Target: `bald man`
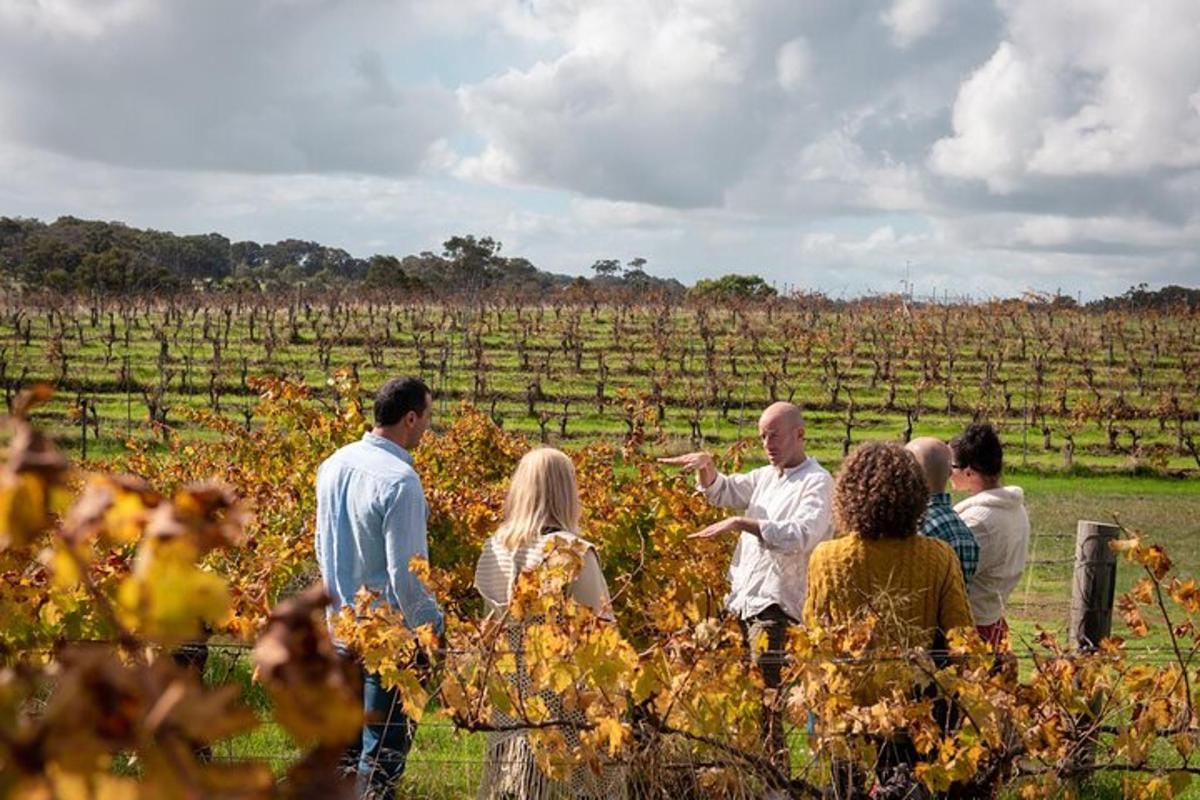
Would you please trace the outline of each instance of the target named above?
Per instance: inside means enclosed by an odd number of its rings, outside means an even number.
[[[805,426],[801,410],[794,404],[783,402],[770,405],[760,416],[758,429],[769,464],[748,473],[731,475],[718,474],[712,454],[703,451],[658,460],[694,471],[701,489],[712,504],[742,511],[691,535],[692,539],[709,539],[734,534],[739,536],[729,570],[730,588],[725,607],[739,618],[747,644],[768,688],[778,688],[787,627],[801,620],[806,592],[808,560],[815,546],[831,536],[831,497],[833,482],[830,473],[805,453]],[[781,717],[776,708],[764,714],[764,736],[777,764],[787,764]],[[767,650],[759,655],[750,645],[767,633]]]
[[[951,546],[957,555],[962,569],[965,586],[969,589],[979,561],[979,547],[974,534],[953,508],[950,495],[946,490],[952,467],[953,459],[951,448],[939,439],[931,437],[921,437],[911,441],[906,448],[914,457],[921,468],[930,492],[928,507],[922,528],[923,535],[941,539]]]

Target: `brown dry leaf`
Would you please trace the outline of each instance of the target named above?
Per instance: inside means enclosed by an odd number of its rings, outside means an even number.
[[[228,685],[211,690],[205,689],[191,673],[178,674],[179,668],[165,662],[158,662],[169,665],[163,668],[168,670],[167,684],[146,716],[144,724],[149,735],[167,733],[181,736],[191,743],[206,744],[254,729],[259,724],[255,712],[240,703],[240,686]]]
[[[71,772],[88,772],[101,768],[111,753],[136,747],[139,726],[147,707],[142,684],[134,670],[122,663],[113,652],[104,648],[80,646],[65,650],[58,656],[62,671],[44,714],[37,723],[44,729],[42,758],[47,762],[55,762]]]
[[[60,483],[70,465],[67,459],[47,436],[23,421],[16,423],[16,429],[9,446],[8,461],[6,467],[12,473],[31,473],[39,475],[48,483]]]
[[[162,497],[144,481],[133,476],[95,475],[89,479],[82,493],[65,516],[60,535],[69,542],[82,542],[101,536],[123,544],[135,541],[140,537],[150,510],[162,503]]]
[[[230,489],[214,482],[189,485],[176,494],[171,503],[160,505],[150,517],[145,530],[147,538],[165,542],[185,538],[196,548],[196,558],[202,557],[212,549],[240,546],[244,540],[243,531],[249,520],[249,515],[235,493]]]
[[[194,747],[181,739],[173,738],[142,754],[143,784],[151,789],[155,798],[203,798],[207,800],[267,800],[274,797],[274,779],[268,764],[257,762],[206,763],[197,758]]]
[[[318,585],[281,604],[273,611],[254,651],[257,674],[268,690],[275,705],[276,719],[301,743],[345,744],[360,733],[363,720],[361,679],[358,667],[334,649],[325,620],[324,609],[330,600],[322,586]]]
[[[52,385],[43,381],[38,381],[20,393],[14,401],[12,407],[12,416],[19,420],[25,420],[28,416],[29,411],[36,405],[47,402],[53,396],[54,390]]]
[[[343,748],[335,746],[319,746],[311,751],[305,758],[295,764],[288,770],[287,778],[282,787],[282,800],[313,800],[318,797],[324,800],[351,800],[356,797],[353,779],[340,773],[340,760],[343,755]]]

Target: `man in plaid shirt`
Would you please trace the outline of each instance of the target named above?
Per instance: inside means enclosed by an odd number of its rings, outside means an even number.
[[[940,440],[932,437],[921,437],[910,442],[907,447],[922,469],[930,490],[930,497],[922,528],[923,535],[939,538],[949,544],[958,556],[962,569],[965,585],[969,588],[979,560],[979,547],[973,532],[955,511],[946,487],[951,470],[952,456],[950,448]]]

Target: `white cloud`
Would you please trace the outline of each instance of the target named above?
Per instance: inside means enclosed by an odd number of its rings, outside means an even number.
[[[220,230],[236,238],[310,237],[352,250],[414,252],[466,231],[501,237],[508,252],[557,271],[583,271],[597,258],[649,257],[653,273],[690,280],[727,271],[757,272],[772,281],[859,290],[893,286],[905,261],[921,268],[922,281],[985,294],[1034,287],[1118,292],[1141,279],[1195,281],[1200,268],[1200,65],[1193,52],[1200,22],[1196,1],[1036,0],[893,0],[789,2],[778,0],[363,0],[352,5],[340,0],[0,0],[0,214],[97,216],[180,231]]]
[[[942,0],[894,0],[889,8],[882,15],[882,20],[891,31],[893,41],[898,47],[906,48],[933,32],[942,18]]]
[[[25,0],[14,0],[0,5],[0,27],[20,28],[59,42],[83,44],[101,39],[130,24],[146,18],[154,13],[155,3],[150,0],[40,0],[36,3]]]
[[[563,48],[563,55],[522,70],[514,69],[458,92],[469,123],[488,140],[481,157],[464,165],[465,170],[494,180],[499,174],[514,182],[572,188],[593,196],[685,206],[718,204],[722,190],[762,133],[754,123],[756,91],[747,88],[750,54],[743,40],[752,17],[738,12],[738,6],[713,0],[645,3],[631,1],[583,4],[543,2],[536,7],[546,26],[537,32],[554,34]]]
[[[1009,1],[1009,38],[961,88],[954,105],[954,135],[938,141],[932,150],[931,165],[942,174],[985,181],[994,192],[1013,192],[1042,177],[1115,176],[1200,167],[1200,112],[1194,99],[1200,84],[1200,59],[1195,58],[1195,43],[1200,32],[1200,5],[1190,0],[1159,0],[1133,5],[1113,0],[1083,0],[1049,4],[1028,0]]]
[[[776,58],[776,74],[779,85],[785,92],[795,92],[805,87],[811,76],[813,58],[811,48],[807,41],[804,37],[800,36],[790,40],[779,48]]]
[[[1023,57],[1012,43],[1004,42],[987,62],[964,83],[955,102],[953,119],[956,136],[935,142],[930,162],[937,171],[954,177],[983,179],[993,191],[1001,193],[1015,189],[1025,171],[1027,161],[1038,146],[1041,136],[1040,124],[1056,103],[1050,74],[1038,64]]]
[[[367,45],[380,37],[359,23],[360,43],[347,44],[328,70],[322,35],[341,5],[328,0],[164,2],[54,0],[44,3],[4,3],[0,27],[0,137],[69,155],[139,167],[281,172],[343,171],[378,174],[410,174],[419,167],[430,144],[454,130],[458,120],[454,94],[432,82],[399,83],[378,51]],[[405,30],[403,9],[376,16],[377,25]]]

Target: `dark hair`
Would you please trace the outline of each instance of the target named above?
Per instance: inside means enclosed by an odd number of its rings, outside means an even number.
[[[982,475],[990,477],[999,476],[1002,470],[1002,445],[994,428],[989,423],[972,423],[963,433],[951,440],[950,444],[954,457],[954,465],[963,468],[970,468]]]
[[[405,377],[388,381],[378,391],[376,395],[373,410],[375,424],[381,428],[396,424],[410,411],[420,415],[424,413],[432,393],[428,386],[421,379],[414,377]]]
[[[864,539],[905,538],[916,534],[919,522],[926,510],[929,493],[928,485],[914,457],[901,444],[886,442],[869,442],[856,449],[842,465],[834,487],[833,512],[839,526],[845,531],[852,531]]]

